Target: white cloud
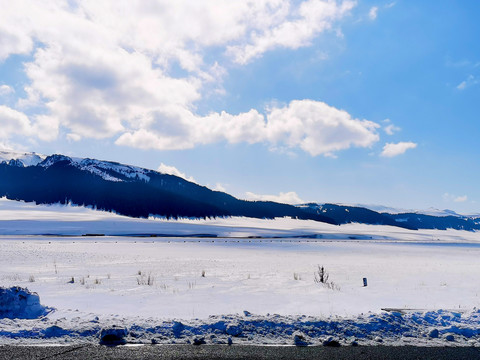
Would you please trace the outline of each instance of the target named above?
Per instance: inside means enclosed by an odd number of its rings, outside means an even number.
[[[443,200],[449,202],[465,202],[468,200],[468,196],[467,195],[459,196],[448,193],[444,193],[442,196]]]
[[[378,12],[378,8],[377,6],[373,6],[372,8],[371,6],[369,13],[369,17],[371,20],[375,20],[377,18]]]
[[[400,155],[404,153],[409,149],[413,149],[417,147],[417,144],[412,142],[400,142],[398,143],[386,143],[381,154],[381,156],[386,157],[394,157]]]
[[[390,119],[385,119],[383,122],[386,124],[383,129],[387,135],[392,135],[396,132],[400,131],[401,129],[401,128],[396,126],[393,124],[392,124]]]
[[[197,183],[196,182],[196,181],[193,177],[189,177],[184,173],[180,171],[175,167],[171,166],[161,163],[159,167],[158,166],[157,171],[161,173],[166,174],[177,176],[182,178],[188,181]]]
[[[67,140],[75,142],[81,141],[80,140],[83,138],[79,135],[74,133],[68,133],[66,136]]]
[[[46,141],[54,140],[60,132],[74,142],[86,137],[98,139],[116,137],[116,144],[147,149],[185,149],[221,141],[232,143],[267,143],[273,146],[298,147],[312,155],[334,156],[334,152],[354,146],[366,147],[379,140],[375,123],[353,118],[345,111],[311,100],[292,101],[287,107],[270,109],[264,115],[255,109],[236,115],[218,111],[202,117],[195,113],[195,106],[210,86],[216,94],[223,91],[220,84],[232,60],[243,64],[275,48],[296,48],[309,45],[316,36],[333,28],[355,5],[355,1],[309,0],[294,2],[287,0],[256,0],[241,1],[219,0],[191,1],[187,0],[167,1],[116,0],[104,1],[88,0],[77,2],[58,0],[17,0],[3,4],[0,14],[0,61],[13,54],[32,55],[32,60],[26,61],[24,67],[28,82],[25,88],[26,97],[18,102],[28,114],[39,138]],[[204,55],[211,47],[227,56],[212,58]],[[172,65],[178,65],[185,71],[184,75],[172,75]],[[24,134],[31,136],[30,128],[24,127]]]
[[[9,107],[0,104],[0,138],[4,140],[8,139],[9,135],[18,134],[32,135],[34,131],[33,127],[28,117],[23,113]]]
[[[330,156],[337,151],[347,149],[353,146],[362,147],[369,147],[380,139],[376,131],[379,125],[370,121],[352,118],[346,111],[337,109],[322,102],[307,100],[297,100],[292,102],[286,107],[272,109],[267,116],[266,132],[268,140],[273,143],[283,143],[290,147],[299,147],[313,156],[324,154]]]
[[[223,185],[225,184],[217,183],[216,184],[213,190],[222,192],[226,192],[227,191],[225,186]]]
[[[466,80],[463,81],[458,85],[455,87],[459,90],[464,90],[468,87],[478,84],[480,81],[473,76],[474,75],[469,75]]]
[[[356,4],[354,1],[344,1],[340,3],[332,1],[308,0],[300,3],[298,8],[288,11],[288,5],[280,6],[277,15],[277,22],[268,27],[261,28],[251,32],[246,43],[240,45],[228,46],[229,53],[233,55],[237,63],[244,64],[268,51],[278,48],[285,48],[296,49],[301,47],[308,46],[313,38],[320,33],[331,29],[333,24],[347,14]]]
[[[15,92],[13,88],[8,85],[4,84],[2,85],[0,85],[0,96],[3,96],[11,94]]]
[[[467,84],[467,82],[466,81],[462,81],[458,86],[457,84],[457,88],[458,90],[462,90],[466,88]]]
[[[263,195],[257,194],[250,192],[246,192],[246,196],[247,200],[256,201],[270,201],[289,204],[299,204],[304,202],[294,191],[284,193],[282,192],[278,195]]]
[[[175,132],[159,128],[141,129],[122,135],[115,144],[147,149],[182,149],[191,148],[198,144],[207,144],[220,141],[257,143],[266,142],[274,146],[278,144],[291,148],[300,148],[313,156],[321,155],[334,156],[334,152],[352,147],[368,147],[379,140],[379,136],[376,131],[379,125],[371,121],[355,119],[344,110],[339,110],[322,102],[307,100],[291,101],[288,106],[268,109],[265,116],[254,110],[236,115],[225,113],[213,113],[204,117],[199,117],[188,111],[183,111],[177,121],[177,127]],[[166,114],[162,111],[162,116],[170,119],[179,114]]]
[[[396,132],[401,130],[402,129],[392,124],[385,126],[384,129],[385,133],[389,134],[387,135],[392,135]]]
[[[6,59],[12,54],[29,54],[33,48],[33,36],[31,23],[32,17],[35,13],[34,11],[30,12],[32,10],[25,7],[26,4],[20,0],[18,1],[8,1],[2,2],[2,10],[0,13],[0,62]]]

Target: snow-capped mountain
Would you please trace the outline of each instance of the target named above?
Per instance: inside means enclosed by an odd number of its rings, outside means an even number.
[[[147,182],[151,179],[145,174],[151,171],[144,169],[138,167],[120,164],[115,162],[95,160],[95,159],[71,157],[56,154],[51,156],[47,156],[39,154],[26,152],[24,153],[6,150],[0,150],[0,163],[5,163],[11,165],[22,167],[36,166],[38,165],[42,167],[47,168],[62,160],[69,163],[73,166],[99,176],[108,181],[123,181],[127,179],[141,179]]]
[[[423,210],[421,209],[407,209],[390,207],[381,205],[367,204],[348,204],[340,203],[336,205],[357,207],[364,208],[380,213],[396,214],[413,213],[432,216],[443,217],[447,216],[466,217],[480,217],[480,214],[460,214],[452,210],[446,209],[439,209],[432,207]]]
[[[0,151],[0,196],[5,196],[10,199],[29,201],[46,204],[70,202],[77,205],[84,205],[133,217],[163,216],[168,217],[198,217],[241,216],[261,218],[270,218],[288,216],[301,219],[308,219],[336,224],[357,223],[389,225],[410,229],[443,229],[450,228],[468,230],[480,230],[480,217],[463,216],[451,211],[430,210],[425,212],[408,210],[395,212],[392,208],[376,207],[377,211],[368,206],[360,206],[336,204],[317,204],[313,203],[296,206],[264,201],[243,201],[223,192],[215,191],[173,175],[163,174],[156,171],[109,161],[71,157],[59,154],[48,156],[32,153]]]
[[[333,220],[320,214],[313,214],[291,205],[261,201],[255,202],[240,200],[226,193],[214,191],[176,176],[114,162],[71,157],[59,154],[44,156],[33,153],[20,153],[3,151],[0,163],[0,195],[15,200],[34,201],[41,204],[66,203],[89,206],[102,210],[111,211],[124,215],[136,217],[158,216],[163,217],[198,217],[241,216],[261,218],[270,218],[288,216],[298,218],[335,223]]]
[[[449,211],[436,212],[424,213],[421,211],[416,211],[408,210],[396,212],[385,211],[379,212],[365,207],[348,205],[334,204],[323,204],[309,203],[300,206],[304,211],[323,215],[329,217],[339,224],[354,223],[361,223],[379,225],[389,225],[401,227],[409,229],[439,229],[443,230],[449,228],[464,230],[480,230],[480,217],[474,216],[465,216]]]
[[[47,157],[44,155],[37,154],[33,152],[19,152],[7,150],[0,150],[0,163],[7,162],[5,163],[11,162],[16,163],[17,166],[34,166],[38,164],[44,160]]]
[[[66,162],[75,167],[83,171],[87,171],[95,175],[99,176],[108,181],[119,182],[131,180],[142,180],[147,182],[151,179],[147,174],[153,171],[137,167],[122,164],[114,162],[95,160],[96,159],[70,157],[63,155],[57,155],[57,154],[45,158],[42,162],[38,163],[39,166],[47,168],[59,162]]]

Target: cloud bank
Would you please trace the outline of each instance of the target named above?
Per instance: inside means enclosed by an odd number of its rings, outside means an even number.
[[[113,1],[20,0],[6,3],[0,13],[0,62],[15,54],[32,56],[23,66],[28,82],[24,88],[26,96],[19,100],[15,110],[4,106],[0,110],[0,123],[6,126],[4,138],[16,133],[50,142],[63,133],[70,140],[114,138],[116,145],[143,149],[178,150],[219,142],[236,143],[264,143],[271,147],[298,148],[313,156],[321,155],[332,156],[335,152],[353,147],[369,147],[379,140],[376,123],[356,118],[343,110],[309,99],[291,101],[287,106],[268,109],[253,109],[236,115],[223,111],[200,116],[194,110],[207,88],[217,86],[232,64],[245,64],[270,51],[280,48],[294,49],[309,46],[315,37],[336,27],[355,5],[355,1],[311,0],[296,2],[284,0],[229,1],[225,0],[186,1],[120,0]],[[212,48],[221,53],[212,59],[206,55]],[[8,85],[2,85],[2,93],[10,92]],[[180,67],[182,75],[175,75],[174,67]]]

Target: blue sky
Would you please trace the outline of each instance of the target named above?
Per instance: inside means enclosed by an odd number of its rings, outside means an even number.
[[[276,200],[290,202],[304,201],[379,204],[402,208],[448,208],[465,213],[480,212],[480,191],[477,186],[480,125],[480,49],[478,45],[480,4],[476,2],[432,1],[323,1],[319,0],[205,1],[50,1],[40,2],[21,0],[7,3],[0,15],[0,147],[50,154],[59,153],[117,161],[178,174],[212,188],[224,190],[240,198]]]

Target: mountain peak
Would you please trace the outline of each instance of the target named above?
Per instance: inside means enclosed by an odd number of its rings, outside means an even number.
[[[2,149],[0,152],[0,163],[8,163],[12,160],[16,161],[11,165],[19,166],[19,162],[21,162],[23,166],[35,166],[43,161],[47,157],[44,155],[38,154],[34,152],[22,152],[11,150],[6,149]]]

